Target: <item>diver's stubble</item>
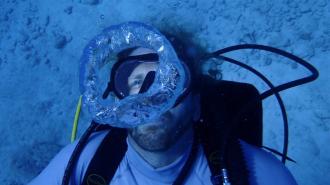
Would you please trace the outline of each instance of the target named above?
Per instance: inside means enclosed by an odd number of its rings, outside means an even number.
[[[177,141],[184,131],[185,127],[182,127],[182,123],[179,123],[183,120],[175,120],[172,114],[169,111],[164,114],[157,120],[154,122],[139,126],[128,130],[129,134],[136,143],[143,149],[150,152],[165,151],[171,147]]]

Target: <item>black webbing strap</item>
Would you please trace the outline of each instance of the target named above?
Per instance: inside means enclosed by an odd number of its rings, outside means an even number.
[[[124,61],[131,60],[137,60],[152,61],[158,61],[159,59],[159,57],[157,53],[147,53],[149,54],[136,55],[123,57],[118,59],[118,63],[120,63]]]
[[[64,175],[62,181],[62,185],[68,185],[70,182],[71,176],[74,170],[74,168],[78,160],[81,153],[85,146],[88,142],[88,140],[91,134],[94,132],[98,125],[96,122],[92,121],[90,125],[83,135],[80,139],[75,148],[68,162],[68,164],[65,170]]]
[[[221,169],[225,168],[225,160],[224,158],[225,156],[224,151],[225,153],[224,132],[226,131],[219,130],[222,128],[220,127],[217,128],[215,124],[200,123],[200,127],[201,141],[203,148],[208,164],[211,174],[211,178],[213,182],[215,177],[219,177],[221,174]],[[216,184],[218,183],[213,183]]]
[[[193,139],[193,143],[190,154],[185,164],[181,170],[181,171],[174,182],[173,185],[180,185],[184,184],[185,181],[187,176],[191,170],[192,168],[192,166],[196,160],[196,158],[198,150],[199,139],[197,138],[198,136],[195,131]]]
[[[127,150],[127,146],[126,141],[127,133],[126,129],[116,128],[112,128],[103,140],[96,152],[88,167],[84,177],[82,185],[108,185],[112,179],[115,173]]]

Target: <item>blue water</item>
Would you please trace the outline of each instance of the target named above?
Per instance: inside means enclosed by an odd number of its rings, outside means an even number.
[[[328,61],[330,48],[330,2],[326,0],[295,0],[261,1],[249,0],[245,1],[233,0],[181,0],[142,0],[138,2],[131,0],[73,0],[69,1],[61,0],[56,1],[44,0],[1,0],[0,5],[0,145],[0,184],[9,185],[18,185],[25,184],[38,174],[61,148],[70,142],[71,129],[76,105],[79,96],[78,79],[78,62],[84,47],[91,38],[110,25],[128,21],[141,21],[152,25],[163,30],[168,30],[174,34],[181,32],[191,33],[192,39],[207,51],[211,51],[232,45],[246,43],[255,43],[273,46],[291,52],[313,64],[321,72],[318,81],[281,93],[288,112],[290,133],[289,156],[295,159],[297,163],[286,163],[300,185],[324,185],[330,181],[328,170],[330,166],[330,148],[327,144],[330,139],[330,90],[329,79],[330,65]],[[277,85],[308,75],[308,71],[286,59],[263,52],[243,51],[228,55],[241,60],[261,71]],[[264,144],[280,151],[282,147],[283,133],[280,110],[274,98],[269,98],[264,103]],[[220,77],[224,79],[252,83],[262,92],[268,88],[264,83],[250,73],[238,67],[221,63],[213,64],[204,68],[212,67],[217,69]],[[87,111],[83,109],[78,135],[86,128],[90,120]]]

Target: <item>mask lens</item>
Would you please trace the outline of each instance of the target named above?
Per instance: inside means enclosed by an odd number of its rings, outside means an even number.
[[[129,61],[125,61],[119,66],[115,72],[114,79],[114,86],[115,94],[121,99],[127,96],[134,94],[146,92],[152,84],[154,80],[155,76],[155,70],[157,69],[158,63],[158,62],[143,61],[135,60],[131,60]]]
[[[130,95],[139,93],[143,93],[147,91],[153,83],[155,79],[156,71],[159,63],[156,61],[129,60],[128,60],[126,61],[122,61],[121,63],[114,72],[113,80],[114,88],[114,92],[118,98],[122,99]],[[191,82],[189,70],[187,66],[183,63],[187,75],[186,77],[187,79],[184,85],[184,90],[181,95],[180,99],[184,97],[190,91],[189,87]]]

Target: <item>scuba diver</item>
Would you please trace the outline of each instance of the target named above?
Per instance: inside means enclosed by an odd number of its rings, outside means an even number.
[[[200,74],[193,63],[196,59],[196,52],[179,39],[167,34],[161,33],[153,27],[138,22],[129,22],[107,28],[87,45],[81,60],[80,79],[80,86],[84,101],[93,117],[91,125],[81,137],[61,150],[51,161],[47,167],[27,185],[66,185],[70,184],[97,185],[145,185],[149,184],[158,185],[172,184],[179,185],[221,184],[226,185],[276,185],[296,185],[296,181],[284,164],[270,153],[262,149],[262,99],[288,88],[312,81],[317,78],[317,72],[310,77],[275,87],[265,79],[271,90],[261,94],[251,84],[215,80],[208,76]],[[243,45],[224,49],[203,56],[203,58],[218,58],[235,63],[239,62],[221,55],[235,49],[255,48],[275,52],[299,62],[313,70],[314,69],[299,58],[280,50],[260,45]],[[110,79],[106,84],[98,77],[101,68],[106,66],[111,63]],[[290,158],[286,156],[287,147],[282,154],[268,147],[271,152],[282,156],[282,162]],[[264,79],[258,72],[254,72]]]

